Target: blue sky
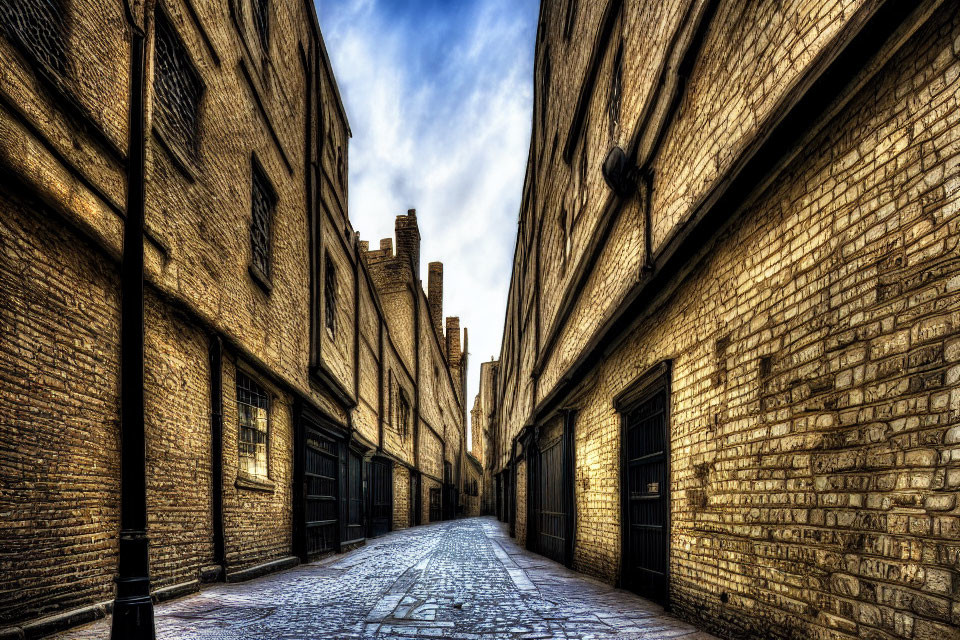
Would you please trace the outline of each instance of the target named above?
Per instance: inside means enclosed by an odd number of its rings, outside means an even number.
[[[374,247],[382,237],[392,237],[394,216],[416,207],[421,233],[421,275],[425,280],[428,261],[444,262],[444,314],[458,315],[469,330],[468,410],[477,391],[480,363],[499,353],[503,322],[531,124],[532,104],[532,62],[539,2],[533,0],[316,0],[320,23],[353,131],[349,154],[349,214],[355,230]]]

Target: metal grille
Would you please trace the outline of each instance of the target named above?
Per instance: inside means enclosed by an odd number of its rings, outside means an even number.
[[[253,0],[253,16],[255,25],[260,41],[261,46],[265,52],[269,47],[269,7],[268,0]]]
[[[441,509],[441,492],[440,488],[432,487],[429,493],[429,514],[430,522],[440,521],[442,516]]]
[[[615,139],[619,125],[621,108],[622,92],[622,77],[623,73],[622,69],[623,65],[622,61],[623,53],[622,45],[618,48],[615,59],[609,100],[610,137]]]
[[[405,392],[401,389],[399,393],[399,403],[398,401],[399,412],[398,429],[400,434],[403,438],[407,438],[409,427],[409,415],[410,411]]]
[[[240,470],[251,476],[264,478],[268,476],[267,452],[268,432],[268,398],[264,389],[245,374],[237,372],[237,401],[239,421],[239,460]]]
[[[669,492],[667,473],[666,389],[662,388],[626,415],[626,479],[624,497],[628,520],[625,534],[628,545],[626,574],[623,582],[646,597],[658,600],[664,597],[666,587],[665,578],[667,564],[666,541],[667,507]]]
[[[539,538],[539,550],[542,554],[559,562],[565,562],[565,522],[566,516],[563,497],[563,476],[562,442],[558,440],[540,452],[538,470],[538,519],[537,523]]]
[[[336,290],[337,284],[336,271],[332,261],[328,253],[325,260],[324,275],[325,325],[334,334],[336,330]]]
[[[392,470],[390,464],[379,460],[373,460],[370,467],[371,477],[371,536],[375,537],[388,532],[390,527],[390,522],[392,518]]]
[[[338,481],[338,451],[336,443],[313,432],[309,433],[305,450],[305,490],[306,494],[305,515],[307,534],[307,550],[309,554],[316,554],[331,550],[335,547],[339,530]]]
[[[66,64],[63,27],[64,21],[63,0],[1,0],[0,5],[0,25],[9,38],[26,50],[36,61],[57,72],[64,73]]]
[[[265,276],[270,276],[270,224],[275,201],[268,181],[260,169],[254,166],[252,174],[252,193],[251,206],[252,210],[251,223],[251,236],[252,258],[253,265]]]
[[[195,152],[199,104],[203,88],[199,75],[191,61],[185,47],[177,35],[173,27],[161,12],[157,16],[155,56],[155,83],[157,120],[167,134],[173,137],[175,142],[191,153]]]

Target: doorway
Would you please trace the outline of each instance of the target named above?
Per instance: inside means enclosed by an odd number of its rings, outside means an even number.
[[[621,585],[651,600],[666,604],[668,595],[669,524],[670,481],[669,476],[669,365],[659,365],[663,371],[646,384],[637,385],[638,393],[631,393],[618,406],[621,416],[621,456],[622,544],[623,546]]]

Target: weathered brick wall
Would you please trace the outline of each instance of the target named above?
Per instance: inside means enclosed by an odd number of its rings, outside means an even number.
[[[421,421],[420,436],[419,468],[424,474],[428,474],[439,480],[443,480],[443,464],[444,456],[442,439],[439,436],[443,434],[435,434],[426,424]]]
[[[515,494],[516,498],[515,503],[516,512],[515,519],[515,536],[519,545],[526,545],[527,519],[527,468],[526,461],[522,459],[516,465],[516,470],[515,479],[516,487]]]
[[[402,465],[393,464],[393,517],[392,526],[394,530],[404,529],[409,527],[411,522],[410,515],[411,504],[410,487],[410,473],[408,468]]]
[[[960,534],[953,477],[959,475],[953,458],[951,356],[955,229],[958,193],[943,181],[952,164],[959,123],[949,82],[960,70],[952,42],[960,33],[956,16],[943,15],[950,29],[935,21],[889,64],[874,88],[851,105],[719,244],[707,263],[691,276],[668,305],[597,370],[577,423],[578,529],[575,566],[608,579],[615,577],[619,550],[618,420],[608,401],[642,371],[663,358],[673,357],[673,531],[671,564],[674,605],[678,611],[728,635],[745,633],[753,637],[862,637],[866,634],[912,637],[955,637],[955,554]]]
[[[386,369],[384,391],[383,407],[384,413],[384,446],[386,450],[412,465],[414,461],[414,425],[413,405],[415,396],[413,379],[402,365],[400,359],[391,345],[385,352],[385,365]],[[403,432],[400,416],[399,398],[402,389],[410,406],[407,433]]]
[[[954,367],[956,323],[957,165],[960,18],[955,3],[947,3],[826,127],[721,236],[696,270],[670,285],[656,312],[611,347],[578,386],[557,403],[576,410],[574,567],[611,582],[620,578],[620,419],[610,401],[642,373],[662,360],[672,359],[670,591],[674,610],[726,638],[957,638],[960,525]],[[721,2],[656,165],[652,210],[655,251],[725,172],[795,80],[856,14],[859,4],[804,3],[773,5]],[[542,186],[521,208],[521,241],[527,228],[543,229],[529,248],[519,240],[501,359],[496,470],[502,469],[513,436],[529,421],[530,332],[547,335],[569,279],[558,212],[579,188],[576,161],[568,168],[535,143],[530,162]],[[538,376],[534,404],[547,398],[640,277],[644,231],[639,198],[627,199],[559,334],[556,346]],[[649,56],[659,61],[676,21],[676,2],[626,10],[623,131],[606,132],[612,45],[603,58],[588,118],[586,145],[602,158],[613,144],[627,142],[649,89]],[[560,39],[550,31],[561,147],[580,87],[557,60]],[[587,210],[612,198],[591,156],[588,163]],[[517,474],[517,536],[526,536],[523,463]],[[528,296],[536,251],[544,274],[539,299]],[[574,229],[572,253],[576,259],[591,228]],[[543,317],[539,328],[526,319],[537,304]],[[570,66],[579,65],[583,55],[571,51]],[[543,77],[539,45],[537,83]]]
[[[224,477],[223,498],[226,564],[228,574],[262,563],[288,556],[292,553],[292,449],[293,445],[292,398],[278,389],[236,357],[229,354],[224,356],[223,379],[223,434],[224,452],[223,471]],[[239,440],[239,428],[236,398],[236,372],[238,367],[264,387],[270,397],[269,416],[268,479],[257,483],[244,482],[238,470],[237,444]]]
[[[151,557],[150,564],[153,589],[198,581],[203,567],[213,564],[210,392],[207,336],[181,314],[173,311],[154,295],[148,295],[145,304],[145,387],[147,495],[148,527]],[[237,456],[235,440],[225,440],[225,457]]]
[[[5,442],[0,459],[3,522],[0,535],[0,627],[19,620],[112,597],[116,557],[116,537],[119,526],[119,439],[116,426],[119,419],[119,297],[116,265],[97,252],[77,250],[83,240],[59,223],[55,214],[33,202],[25,203],[0,190],[0,374],[5,392],[0,395],[0,440]],[[65,585],[64,575],[73,576]]]
[[[350,132],[310,4],[286,0],[270,3],[270,38],[265,50],[253,25],[249,1],[201,3],[192,9],[175,0],[157,9],[171,23],[203,85],[194,150],[165,131],[152,102],[147,110],[145,263],[147,288],[146,366],[149,533],[154,588],[192,583],[212,563],[210,375],[207,344],[212,335],[223,338],[224,516],[228,573],[292,554],[293,408],[296,397],[346,426],[352,398],[359,403],[352,421],[360,440],[372,448],[379,444],[381,310],[408,319],[383,346],[412,404],[415,397],[413,299],[400,296],[380,310],[367,284],[355,233],[347,217],[347,144]],[[122,6],[94,0],[64,2],[64,68],[51,79],[13,44],[11,20],[0,31],[0,171],[7,179],[0,184],[3,314],[0,366],[13,385],[0,396],[1,432],[7,445],[0,448],[0,477],[10,489],[1,529],[3,573],[0,627],[110,598],[113,594],[118,498],[118,350],[117,266],[122,241],[129,76],[128,30]],[[236,366],[240,366],[270,392],[269,479],[250,483],[238,474],[238,422],[235,393]],[[257,166],[277,199],[270,220],[269,272],[264,280],[251,274],[252,173]],[[445,408],[461,451],[463,424],[455,389],[421,390],[424,401]],[[325,256],[329,255],[336,269],[336,329],[327,333],[322,312]],[[399,438],[384,432],[384,451],[413,464],[413,433]],[[430,443],[428,454],[442,475],[442,448]],[[436,341],[415,357],[436,361]],[[27,204],[14,202],[12,192],[27,194]],[[336,383],[331,386],[315,365]]]

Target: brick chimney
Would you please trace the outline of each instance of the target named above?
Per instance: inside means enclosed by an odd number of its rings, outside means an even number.
[[[452,368],[459,366],[461,354],[460,347],[460,330],[459,317],[446,317],[446,348],[448,365]]]
[[[444,344],[442,307],[443,295],[443,264],[440,262],[431,262],[428,266],[428,303],[431,321],[442,347]]]
[[[402,257],[412,262],[414,281],[419,283],[420,277],[419,267],[420,261],[420,238],[415,209],[409,209],[406,215],[397,216],[395,222],[395,233],[397,244],[397,256]]]

